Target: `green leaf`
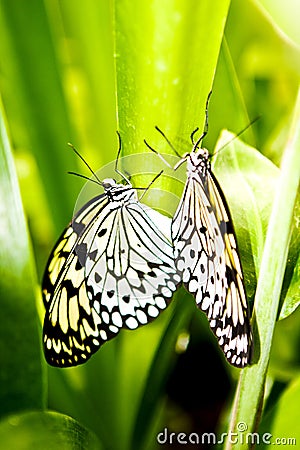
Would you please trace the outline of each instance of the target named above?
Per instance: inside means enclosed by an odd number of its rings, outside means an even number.
[[[41,359],[41,345],[35,301],[36,281],[32,254],[27,232],[26,224],[20,196],[19,188],[4,120],[2,105],[0,104],[0,228],[0,300],[1,317],[0,338],[1,369],[0,374],[0,415],[31,408],[40,408],[44,406],[45,387],[44,382],[45,376]]]
[[[22,414],[10,416],[0,423],[0,440],[2,448],[20,450],[28,450],[37,449],[54,450],[58,449],[63,450],[101,450],[103,448],[95,435],[73,419],[65,415],[53,412],[27,412]]]
[[[162,153],[171,153],[163,138],[154,129],[156,124],[172,139],[177,135],[186,139],[196,127],[203,129],[206,99],[212,86],[230,1],[217,0],[214,2],[193,0],[186,2],[175,0],[155,0],[151,2],[143,1],[120,0],[115,2],[117,95],[119,126],[123,139],[125,153],[129,154],[145,149],[143,142],[144,137]]]

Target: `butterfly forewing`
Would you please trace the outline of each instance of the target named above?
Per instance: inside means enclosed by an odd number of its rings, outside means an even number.
[[[121,328],[133,329],[154,319],[167,305],[180,279],[176,272],[170,234],[166,237],[148,215],[148,209],[138,201],[135,190],[130,186],[110,184],[106,190],[106,194],[91,201],[77,214],[58,242],[50,257],[43,283],[43,294],[46,311],[44,326],[44,346],[46,358],[50,364],[60,366],[71,366],[83,363],[106,341],[116,336]]]
[[[178,270],[186,287],[195,297],[197,305],[207,314],[209,322],[228,361],[239,368],[249,364],[250,360],[252,340],[247,303],[242,272],[233,225],[225,198],[210,168],[207,150],[200,149],[197,153],[193,152],[188,156],[188,177],[181,200],[172,222],[172,236],[174,245],[175,263]]]

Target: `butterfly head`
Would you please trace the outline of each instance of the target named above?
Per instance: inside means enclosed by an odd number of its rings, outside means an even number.
[[[117,183],[113,178],[107,178],[102,181],[102,185],[104,189],[105,193],[108,197],[110,201],[116,202],[116,205],[120,204],[126,203],[130,201],[137,201],[137,192],[133,189],[131,184],[124,185]]]
[[[117,185],[116,180],[115,180],[111,178],[107,178],[102,181],[102,185],[105,190],[109,190]]]

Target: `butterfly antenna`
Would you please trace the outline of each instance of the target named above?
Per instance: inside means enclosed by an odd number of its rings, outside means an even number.
[[[221,147],[212,155],[210,156],[214,156],[222,150],[228,145],[241,135],[257,121],[262,117],[260,116],[258,116],[255,118],[246,126],[233,137]]]
[[[194,143],[194,135],[197,130],[198,132],[198,128],[192,132],[191,137],[191,138],[193,145],[193,152],[195,152],[198,147],[199,149],[199,146],[201,142],[207,134],[208,132],[208,110],[210,98],[212,94],[212,90],[211,90],[208,95],[206,102],[205,113],[205,122],[204,129],[199,139]]]
[[[102,181],[101,181],[93,170],[87,162],[83,157],[76,149],[73,145],[74,144],[69,143],[68,144],[77,155],[84,163],[90,171],[92,174],[96,179],[99,185],[100,184],[102,187]],[[80,176],[89,180],[89,178],[82,176],[78,174],[72,173],[74,172],[69,172],[69,173]]]
[[[158,151],[149,145],[145,139],[144,138],[144,142],[146,146],[160,158],[163,162],[165,164],[171,169],[173,168],[164,158]]]
[[[100,184],[101,186],[103,185],[101,181],[101,185],[98,180],[95,180],[86,176],[75,172],[69,171],[68,170],[68,174],[74,175],[87,180],[95,183],[98,185]]]
[[[194,147],[195,144],[194,139],[195,132],[196,133],[199,129],[199,127],[198,127],[191,133],[190,137],[191,141]]]
[[[173,151],[176,155],[177,156],[180,158],[181,158],[181,156],[177,151],[176,149],[171,142],[167,137],[163,131],[157,126],[155,126],[155,129],[161,134],[168,144]]]
[[[130,180],[118,169],[118,164],[121,151],[122,147],[121,138],[120,134],[118,131],[116,132],[118,137],[119,142],[119,146],[115,163],[115,172],[121,176],[127,183],[128,184],[130,184]],[[125,173],[128,175],[128,172]]]
[[[163,171],[162,169],[152,180],[144,191],[141,196],[139,200],[141,200],[149,190],[150,188],[157,179],[162,175]]]

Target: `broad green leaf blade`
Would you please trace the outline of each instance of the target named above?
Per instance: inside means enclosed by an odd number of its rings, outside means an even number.
[[[188,139],[191,132],[197,127],[202,130],[204,124],[205,104],[209,91],[211,90],[229,5],[229,1],[218,0],[212,3],[208,0],[183,2],[176,0],[155,0],[151,2],[145,1],[117,0],[115,4],[117,96],[119,127],[123,137],[124,151],[127,154],[140,151],[145,148],[143,143],[144,137],[162,153],[171,152],[166,143],[154,129],[156,124],[172,139],[177,136]]]
[[[234,432],[238,423],[243,421],[247,424],[249,431],[256,431],[259,422],[270,352],[274,328],[279,305],[280,295],[286,265],[292,225],[293,214],[300,177],[300,90],[299,90],[294,112],[294,116],[290,131],[290,136],[286,146],[279,179],[276,190],[263,253],[255,299],[254,314],[254,330],[255,352],[253,365],[243,370],[241,376],[235,404],[233,410],[230,431]],[[237,445],[239,450],[248,448],[247,443]],[[226,449],[232,448],[232,443],[228,440]]]
[[[0,440],[2,449],[30,450],[34,449],[39,450],[76,450],[102,450],[102,446],[94,434],[73,419],[65,415],[54,412],[35,412],[37,411],[10,416],[0,423]]]
[[[34,271],[34,266],[19,189],[9,142],[4,122],[2,105],[0,104],[0,238],[0,304],[1,316],[0,339],[1,368],[0,373],[0,415],[31,408],[40,408],[44,406],[44,379],[45,375],[41,358],[41,345],[35,301],[36,281]]]

